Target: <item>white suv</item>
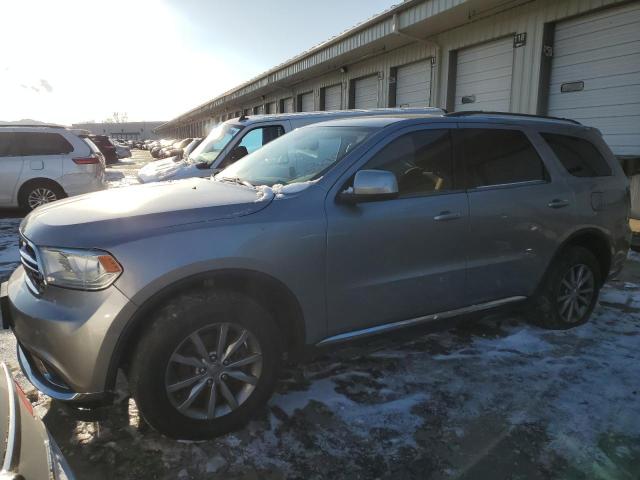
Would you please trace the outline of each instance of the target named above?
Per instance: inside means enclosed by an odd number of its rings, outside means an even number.
[[[19,207],[29,210],[64,197],[87,193],[105,188],[104,177],[105,164],[104,158],[97,148],[90,140],[82,138],[64,127],[50,126],[37,126],[9,125],[0,127],[0,207]]]

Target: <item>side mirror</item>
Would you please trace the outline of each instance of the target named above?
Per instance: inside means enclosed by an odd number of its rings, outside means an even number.
[[[338,200],[343,203],[355,204],[358,203],[393,199],[398,197],[398,186],[396,178],[394,174],[390,172],[381,170],[362,170],[356,173],[353,184],[352,191],[347,191],[341,192],[338,196]]]

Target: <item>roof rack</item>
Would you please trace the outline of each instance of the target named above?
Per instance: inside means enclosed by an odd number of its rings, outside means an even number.
[[[557,117],[541,115],[520,113],[486,111],[479,110],[477,111],[462,111],[447,113],[446,116],[453,117],[459,116],[476,115],[489,115],[512,116],[530,118],[536,118],[553,120],[569,122],[578,125],[582,125],[581,123],[575,120],[566,118]]]
[[[14,124],[11,123],[7,124],[0,124],[0,127],[34,127],[55,128],[66,129],[67,127],[62,125],[50,124]]]

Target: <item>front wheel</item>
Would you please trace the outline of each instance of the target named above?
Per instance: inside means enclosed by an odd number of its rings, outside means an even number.
[[[570,247],[562,252],[546,276],[538,292],[532,300],[532,307],[528,313],[528,317],[531,322],[544,328],[555,329],[567,329],[583,324],[587,322],[596,304],[601,284],[601,273],[598,261],[590,251],[582,247]]]
[[[209,293],[184,294],[161,309],[139,345],[134,357],[130,374],[130,388],[142,416],[154,429],[172,437],[184,439],[199,439],[210,438],[237,429],[249,420],[253,415],[270,397],[276,382],[280,356],[275,325],[267,312],[250,298],[234,293]]]

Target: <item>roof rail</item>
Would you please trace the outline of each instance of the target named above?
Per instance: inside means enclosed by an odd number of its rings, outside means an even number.
[[[510,116],[530,118],[536,118],[554,120],[569,122],[578,125],[583,125],[576,120],[565,118],[541,115],[520,113],[505,112],[485,111],[479,110],[477,111],[462,111],[447,113],[446,116],[451,117],[473,115],[491,115]]]
[[[14,124],[11,123],[7,124],[0,124],[0,127],[34,127],[55,128],[66,129],[67,127],[62,125],[52,124]]]

